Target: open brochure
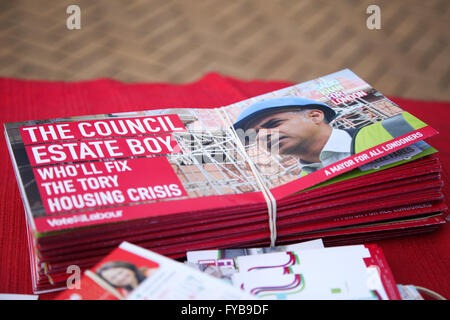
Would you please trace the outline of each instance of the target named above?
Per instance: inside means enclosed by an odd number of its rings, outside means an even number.
[[[267,204],[271,228],[275,226],[276,202],[320,183],[325,183],[345,173],[350,178],[413,160],[436,151],[422,140],[438,132],[389,100],[349,70],[344,70],[320,78],[223,107],[198,109],[164,109],[136,112],[29,121],[5,124],[6,137],[22,196],[30,230],[37,237],[60,231],[132,220],[205,211],[222,212],[228,208]]]

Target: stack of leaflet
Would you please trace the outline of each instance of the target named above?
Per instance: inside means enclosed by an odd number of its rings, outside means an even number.
[[[5,134],[25,209],[33,285],[35,293],[65,288],[68,266],[77,265],[83,270],[90,268],[122,242],[127,241],[172,258],[183,258],[187,251],[220,248],[260,247],[323,238],[327,245],[340,245],[435,230],[445,222],[445,206],[442,193],[441,166],[433,148],[422,141],[437,132],[386,98],[347,69],[318,79],[220,108],[186,109],[169,109],[46,120],[39,120],[5,124]],[[272,128],[304,114],[312,116],[311,122],[321,126],[329,135],[321,155],[330,154],[320,163],[309,163],[299,155],[285,152],[292,140],[280,125],[278,141],[263,144],[258,140],[270,126],[266,123],[257,130],[241,133],[244,123],[254,116],[260,121],[269,117]],[[275,111],[289,115],[288,119],[274,120]],[[344,135],[346,139],[336,139],[336,135]]]
[[[240,250],[219,250],[229,258],[217,259],[217,254],[214,250],[206,251],[189,252],[192,268],[143,248],[124,242],[93,267],[87,270],[79,283],[72,283],[67,290],[57,296],[56,299],[97,300],[169,300],[173,299],[182,300],[272,299],[281,300],[352,300],[356,299],[375,300],[398,300],[402,299],[392,274],[381,250],[375,245],[357,245],[327,248],[322,248],[320,240],[312,243],[302,243],[290,246]],[[230,277],[219,276],[202,267],[203,272],[197,271],[201,266],[216,267],[222,272],[229,270],[234,271]],[[210,259],[215,253],[216,264]],[[209,262],[205,263],[205,256],[209,256]],[[232,310],[221,310],[225,312]]]

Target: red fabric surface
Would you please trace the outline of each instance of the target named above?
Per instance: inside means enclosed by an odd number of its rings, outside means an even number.
[[[126,84],[113,80],[103,79],[74,83],[38,81],[28,81],[0,78],[0,93],[1,123],[9,122],[83,115],[144,110],[154,108],[181,107],[212,107],[226,105],[247,98],[291,85],[291,83],[279,81],[243,81],[211,73],[193,83],[180,85],[166,84]],[[449,257],[450,247],[449,227],[446,225],[438,231],[417,236],[410,236],[381,241],[377,243],[383,250],[397,282],[403,284],[413,284],[422,286],[438,292],[450,299]],[[5,142],[0,155],[0,239],[1,243],[0,256],[0,293],[15,293],[32,294],[26,238],[25,220],[21,199]],[[399,98],[392,98],[396,103],[441,132],[427,141],[440,151],[439,155],[444,169],[444,180],[448,181],[450,165],[450,150],[447,139],[450,133],[450,128],[447,123],[450,112],[450,102],[432,102],[418,101]],[[446,184],[444,192],[449,200],[449,188]],[[43,294],[42,298],[51,297]]]

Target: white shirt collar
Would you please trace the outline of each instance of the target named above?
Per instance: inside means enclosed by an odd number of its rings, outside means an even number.
[[[350,153],[351,150],[352,138],[346,131],[339,129],[335,129],[333,128],[330,136],[327,142],[323,148],[319,157],[323,162],[323,158],[327,152],[338,153]]]
[[[351,155],[351,151],[352,137],[346,131],[339,129],[335,129],[333,128],[330,136],[328,140],[322,150],[319,156],[321,162],[314,163],[310,163],[299,161],[302,166],[302,170],[304,170],[309,173],[316,170],[329,165],[335,162],[345,158]]]

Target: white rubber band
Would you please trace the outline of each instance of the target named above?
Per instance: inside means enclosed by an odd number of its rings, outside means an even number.
[[[215,109],[218,113],[218,114],[222,119],[226,119],[225,123],[226,123],[228,128],[232,135],[235,139],[239,150],[241,154],[245,159],[248,163],[258,185],[267,203],[269,228],[270,232],[270,246],[276,246],[277,232],[276,224],[277,212],[277,205],[276,200],[270,190],[265,183],[262,177],[256,167],[253,161],[247,153],[244,145],[243,145],[232,124],[233,124],[227,113],[226,113],[221,109]],[[223,116],[219,115],[222,110]]]

